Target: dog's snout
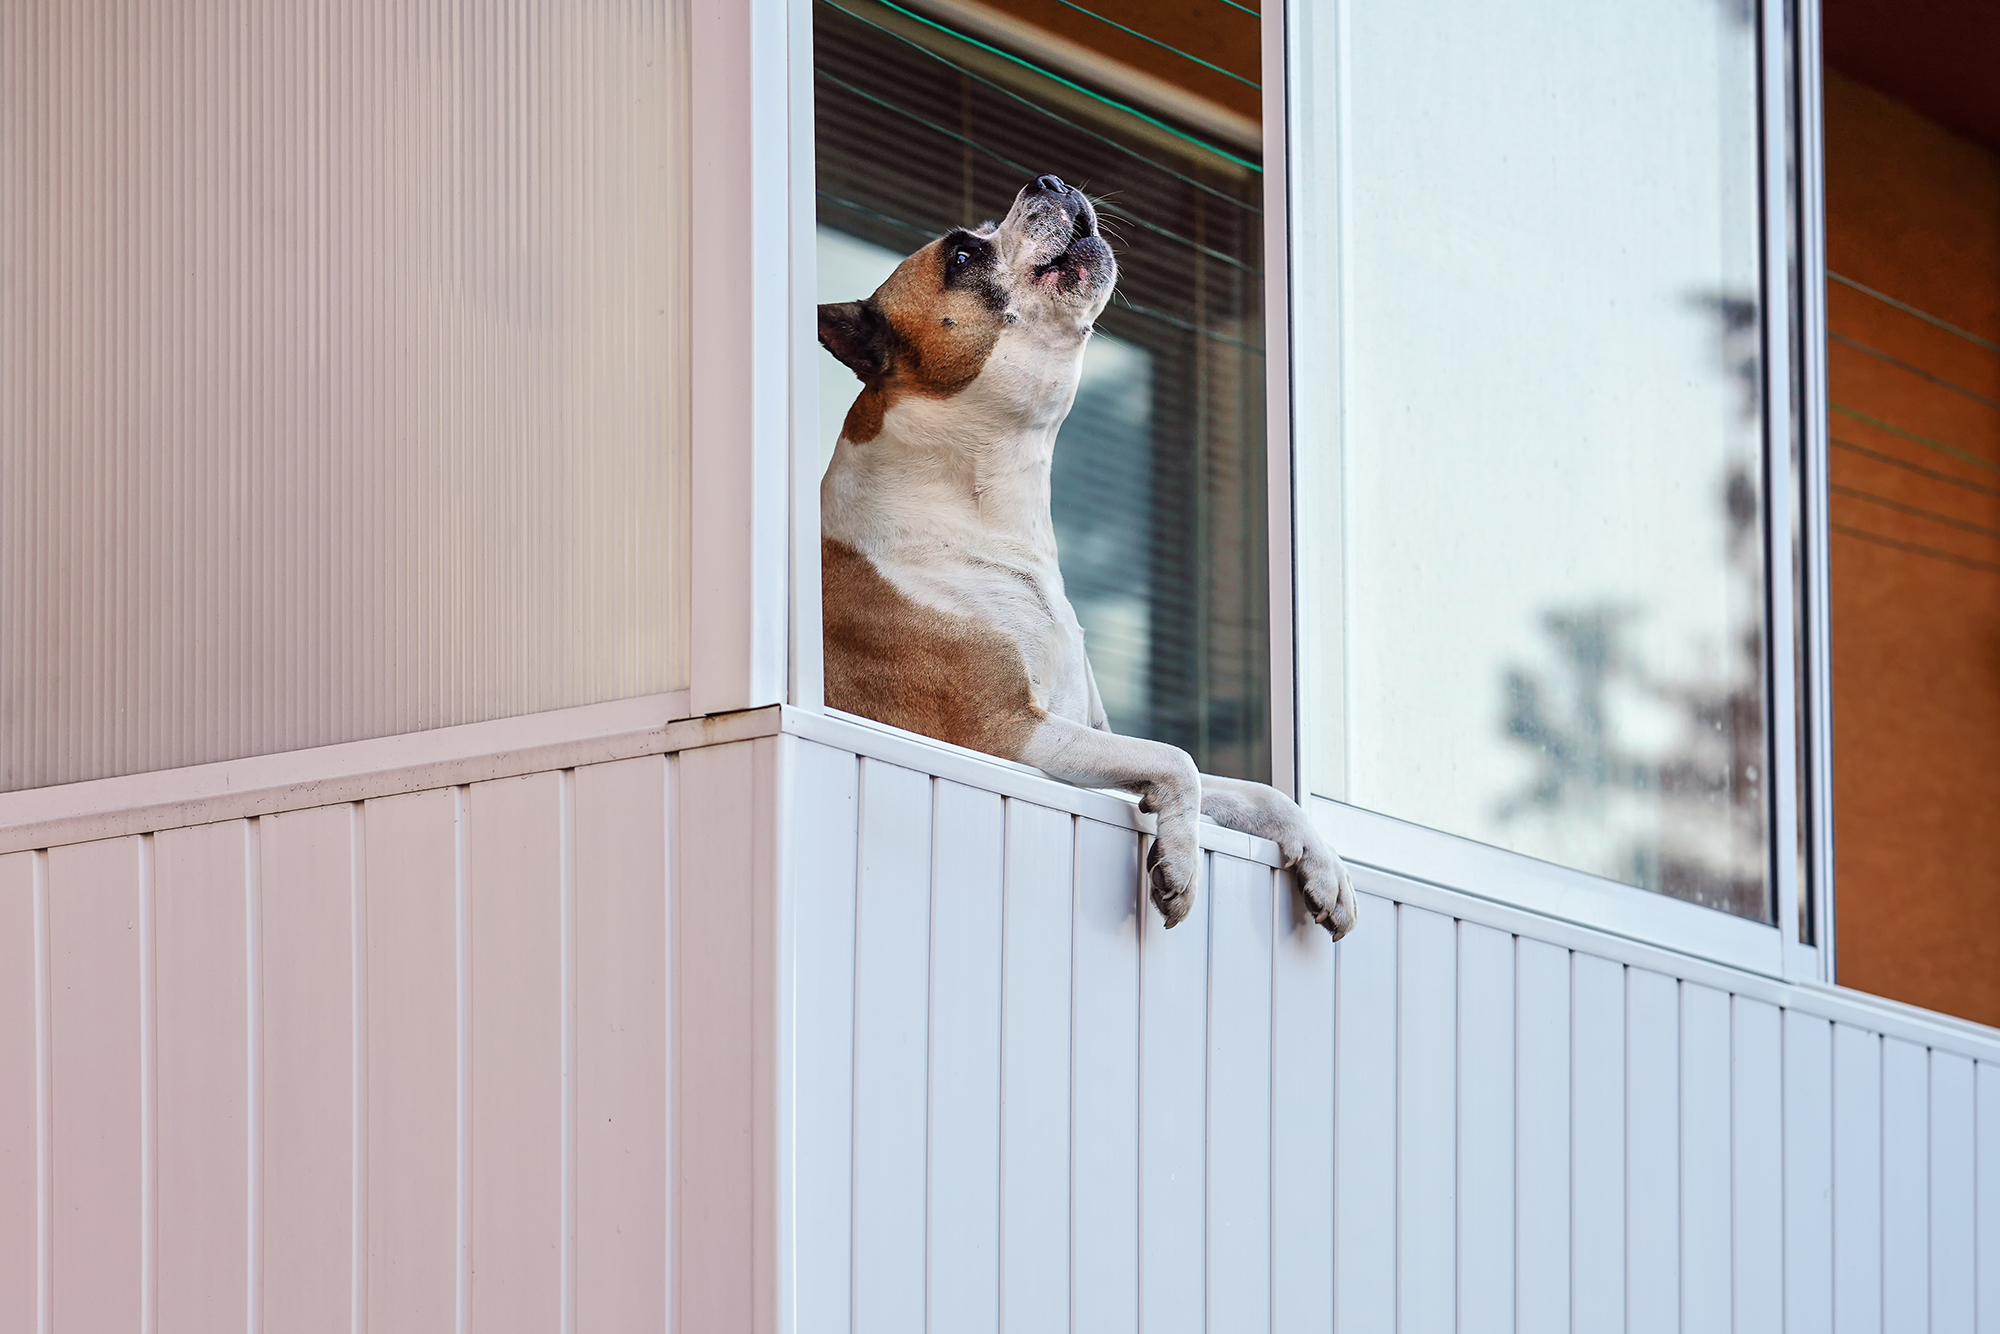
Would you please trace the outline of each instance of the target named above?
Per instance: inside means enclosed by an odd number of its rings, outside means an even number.
[[[1066,195],[1069,191],[1069,187],[1058,177],[1052,174],[1039,176],[1034,183],[1037,188],[1047,193],[1059,195]]]

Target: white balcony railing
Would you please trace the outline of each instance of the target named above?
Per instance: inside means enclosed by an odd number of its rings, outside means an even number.
[[[1197,912],[1168,933],[1139,895],[1144,820],[1129,802],[851,720],[779,709],[683,723],[668,697],[353,747],[0,798],[0,929],[0,1325],[64,1329],[170,1328],[991,1330],[1790,1329],[1983,1329],[2000,1305],[2000,1047],[1985,1030],[1830,989],[1789,986],[1361,867],[1361,928],[1337,948],[1299,916],[1271,846],[1212,828]]]

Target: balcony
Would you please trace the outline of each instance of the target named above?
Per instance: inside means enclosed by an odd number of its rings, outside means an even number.
[[[1168,933],[1140,896],[1144,818],[1129,801],[847,718],[779,708],[694,720],[673,696],[0,798],[0,1168],[6,1179],[0,1303],[11,1324],[114,1328],[151,1309],[159,1329],[348,1324],[372,1328],[1203,1329],[1563,1328],[1818,1328],[1833,1310],[1928,1311],[1933,1328],[1971,1328],[1974,1298],[2000,1284],[2000,1048],[1985,1030],[1849,993],[1746,974],[1360,865],[1362,925],[1337,948],[1300,916],[1272,845],[1207,827],[1205,885],[1193,917]]]

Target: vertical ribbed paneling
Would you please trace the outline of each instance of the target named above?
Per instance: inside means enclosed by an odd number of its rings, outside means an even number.
[[[661,1327],[666,1315],[669,1235],[669,759],[658,756],[0,857],[0,1328],[35,1330],[40,1309],[61,1329],[404,1331]]]
[[[1925,1297],[1957,1327],[1987,1329],[2000,1305],[2000,1173],[1985,1168],[2000,1135],[2000,1076],[1963,1056],[1891,1038],[1909,1065],[1889,1098],[1878,1035],[1677,975],[1661,954],[1628,964],[1617,941],[1584,950],[1367,894],[1359,932],[1336,946],[1297,914],[1286,875],[1212,849],[1192,915],[1169,933],[1139,892],[1141,839],[1104,824],[816,746],[795,773],[794,894],[801,1022],[798,1173],[814,1190],[797,1217],[800,1328],[920,1328],[907,1285],[923,1264],[931,1309],[959,1312],[952,1328],[1335,1331],[1870,1330],[1916,1327]],[[920,1242],[909,1172],[928,1160],[928,1234]],[[1902,1277],[1906,1295],[1884,1294],[1882,1274]]]
[[[24,852],[0,857],[0,1327],[25,1330],[37,1327],[40,1280],[40,1087],[38,1054],[41,1002],[40,936],[36,892],[38,853]]]
[[[168,2],[134,9],[10,5],[0,16],[0,791],[336,742],[674,689],[686,684],[686,143],[684,3],[457,6],[365,0],[276,6]]]
[[[1170,933],[1140,895],[1143,838],[1124,826],[794,738],[744,742],[0,857],[0,1313],[8,1327],[198,1330],[750,1329],[767,1298],[789,1307],[799,1330],[1375,1331],[1994,1331],[2000,1289],[2000,1064],[1823,1016],[1699,980],[1605,938],[1554,943],[1371,892],[1357,933],[1335,947],[1297,912],[1286,875],[1211,848],[1193,914]]]

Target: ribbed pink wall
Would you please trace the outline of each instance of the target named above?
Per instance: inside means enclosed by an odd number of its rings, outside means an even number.
[[[669,1288],[669,866],[676,757],[654,756],[0,857],[0,1329],[308,1332],[662,1330]],[[749,793],[710,791],[710,798],[745,805]]]
[[[686,685],[686,44],[680,3],[453,6],[438,1],[166,2],[136,7],[19,4],[0,7],[0,682],[0,791],[204,762],[671,690]]]

